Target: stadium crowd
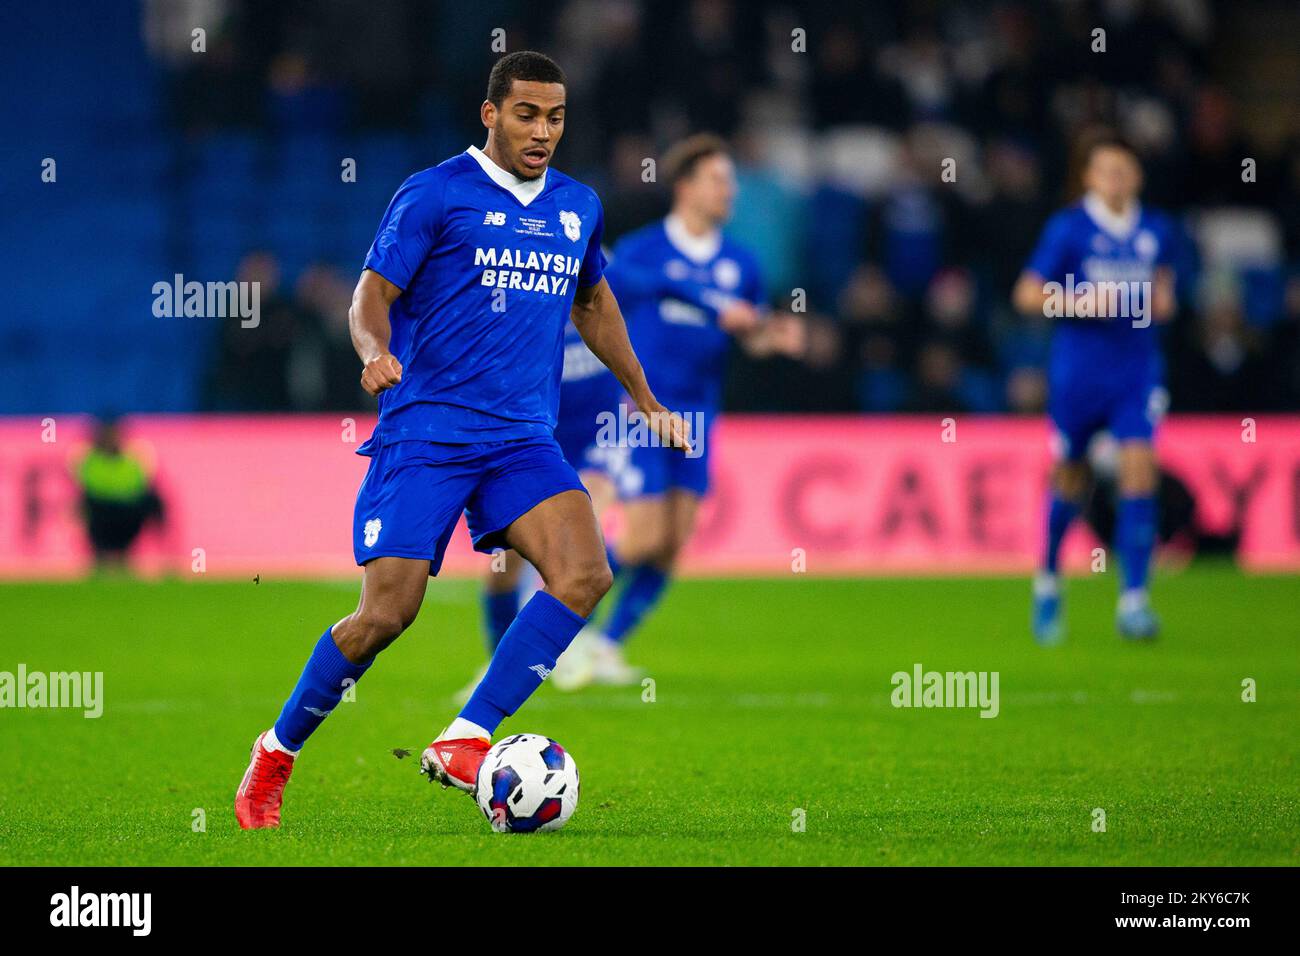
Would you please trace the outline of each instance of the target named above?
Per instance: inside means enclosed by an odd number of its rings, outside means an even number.
[[[205,168],[239,168],[228,147],[244,147],[253,173],[264,160],[368,143],[359,171],[373,191],[337,202],[337,158],[315,186],[299,167],[284,174],[294,196],[276,215],[302,222],[302,232],[251,214],[228,230],[241,275],[263,281],[264,320],[256,331],[230,325],[217,336],[202,403],[213,409],[352,409],[362,402],[346,328],[348,290],[384,203],[403,176],[482,140],[475,110],[498,28],[508,49],[537,47],[553,54],[569,73],[571,118],[556,165],[594,184],[604,199],[610,241],[664,212],[665,196],[644,165],[687,132],[709,129],[728,137],[737,155],[741,189],[732,226],[761,254],[773,305],[806,310],[810,336],[803,360],[735,358],[728,387],[728,408],[761,411],[1042,411],[1049,322],[1014,314],[1009,291],[1050,213],[1070,198],[1069,145],[1092,126],[1112,126],[1137,146],[1147,171],[1146,201],[1176,213],[1185,239],[1178,265],[1180,313],[1165,334],[1173,411],[1264,411],[1300,408],[1300,151],[1284,81],[1270,97],[1271,77],[1294,84],[1295,60],[1270,60],[1268,17],[1243,23],[1212,2],[804,4],[787,0],[719,0],[373,5],[356,0],[274,4],[205,0],[208,56],[189,57],[188,4],[145,3],[145,31],[168,92],[168,117],[191,147],[181,164],[192,186],[206,193]],[[211,245],[211,217],[196,217],[183,248]],[[269,193],[279,189],[269,174],[253,178]],[[1297,10],[1277,11],[1297,27]]]

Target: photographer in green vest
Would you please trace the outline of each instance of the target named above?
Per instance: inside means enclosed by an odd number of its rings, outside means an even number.
[[[116,420],[104,419],[97,423],[91,448],[75,466],[74,476],[81,489],[83,513],[97,568],[123,568],[126,564],[127,552],[146,524],[151,521],[161,524],[163,517],[162,501],[154,489],[147,468],[140,458],[124,450]]]

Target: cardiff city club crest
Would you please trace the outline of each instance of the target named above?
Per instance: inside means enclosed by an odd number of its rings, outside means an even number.
[[[564,229],[566,237],[575,242],[579,241],[581,234],[581,221],[579,217],[576,213],[562,210],[560,213],[560,221]]]
[[[373,547],[376,542],[382,527],[382,523],[379,517],[366,522],[364,526],[364,543],[366,547]]]

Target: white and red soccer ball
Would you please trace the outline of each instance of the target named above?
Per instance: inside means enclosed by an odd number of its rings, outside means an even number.
[[[476,802],[494,829],[500,832],[528,833],[559,829],[569,819],[577,805],[580,786],[578,769],[571,755],[552,739],[538,734],[516,734],[503,739],[490,748],[478,772],[475,790]]]

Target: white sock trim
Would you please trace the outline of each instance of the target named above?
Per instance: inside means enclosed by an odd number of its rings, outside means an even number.
[[[461,717],[456,717],[438,739],[446,739],[450,740],[470,738],[478,738],[491,741],[491,734],[486,728]]]
[[[263,747],[267,752],[277,750],[295,757],[301,751],[296,751],[290,750],[281,743],[275,733],[273,726],[263,737],[262,742]]]
[[[1058,576],[1044,571],[1037,574],[1033,582],[1033,593],[1038,597],[1049,597],[1056,596],[1059,592],[1059,581]]]
[[[1145,607],[1149,602],[1148,591],[1144,588],[1136,588],[1124,591],[1119,598],[1118,606],[1121,613],[1131,613]]]

